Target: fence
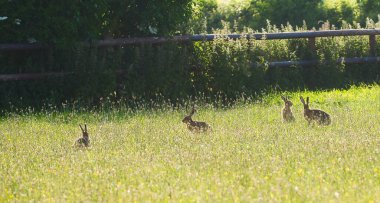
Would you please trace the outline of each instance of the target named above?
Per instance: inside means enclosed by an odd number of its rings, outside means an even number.
[[[180,42],[203,41],[211,41],[218,37],[223,37],[233,39],[238,39],[244,37],[248,39],[261,40],[295,39],[306,38],[308,41],[308,47],[312,52],[316,52],[316,38],[323,37],[360,36],[369,36],[369,57],[339,58],[336,63],[356,64],[365,63],[380,63],[380,57],[376,57],[376,36],[380,34],[380,29],[363,29],[357,30],[353,29],[345,30],[330,30],[318,31],[296,32],[268,33],[260,33],[243,35],[239,34],[217,35],[212,34],[202,35],[189,35],[185,36],[163,37],[128,38],[102,40],[91,43],[82,43],[83,46],[99,47],[125,46],[139,44],[156,44],[170,42],[172,41],[182,43]],[[36,80],[48,77],[61,77],[72,74],[72,72],[62,72],[56,73],[35,73],[13,74],[6,74],[0,75],[0,81],[25,80]],[[0,44],[0,51],[12,51],[35,50],[48,49],[49,45],[40,44],[34,43],[36,44]],[[306,66],[315,65],[321,63],[325,63],[318,60],[302,60],[300,61],[280,61],[268,62],[268,67],[287,67],[295,65]],[[121,73],[124,71],[120,70],[116,73]]]

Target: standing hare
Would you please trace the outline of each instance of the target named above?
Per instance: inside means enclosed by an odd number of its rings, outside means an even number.
[[[195,112],[195,108],[193,107],[189,115],[183,118],[182,122],[186,124],[188,129],[192,132],[203,132],[207,131],[210,127],[207,123],[203,122],[195,121],[193,121],[191,117]]]
[[[292,113],[291,108],[291,107],[293,104],[292,102],[283,96],[281,96],[282,100],[284,101],[284,105],[285,105],[282,111],[283,122],[294,122],[295,120],[295,119]]]
[[[87,129],[87,125],[85,123],[85,128],[83,129],[81,125],[79,125],[82,131],[82,137],[77,139],[74,144],[74,146],[81,147],[86,146],[84,147],[88,147],[90,143],[89,137]]]
[[[307,121],[308,121],[309,125],[313,121],[317,122],[318,125],[330,125],[331,123],[330,115],[327,113],[321,110],[315,109],[310,109],[309,106],[309,97],[306,98],[306,103],[302,96],[301,95],[300,99],[304,106],[304,116]]]

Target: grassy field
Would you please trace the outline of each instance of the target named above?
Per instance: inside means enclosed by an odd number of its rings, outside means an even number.
[[[193,117],[196,120],[207,121],[214,128],[212,132],[201,134],[190,134],[181,120],[187,112],[183,110],[174,110],[140,111],[136,113],[116,109],[112,111],[83,113],[73,112],[52,112],[8,116],[0,120],[0,202],[15,201],[92,201],[129,202],[133,201],[188,202],[306,202],[336,202],[380,202],[380,86],[375,85],[363,87],[354,87],[348,90],[338,90],[319,92],[297,92],[288,94],[294,103],[293,110],[297,122],[290,124],[282,123],[280,112],[283,105],[279,95],[273,94],[266,96],[260,101],[240,104],[228,109],[215,109],[208,107],[201,107]],[[299,99],[299,95],[310,96],[311,108],[323,109],[332,115],[332,125],[326,127],[308,126],[303,117],[303,108]],[[79,149],[72,147],[74,140],[82,135],[78,124],[87,123],[92,146],[87,149]]]

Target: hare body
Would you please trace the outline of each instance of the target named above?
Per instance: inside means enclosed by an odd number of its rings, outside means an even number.
[[[85,123],[85,128],[83,129],[81,125],[79,125],[82,131],[82,137],[77,139],[74,144],[75,146],[80,147],[88,147],[90,143],[89,137],[86,124]]]
[[[193,121],[191,117],[195,113],[195,109],[193,108],[189,115],[183,118],[182,122],[186,124],[188,129],[192,132],[204,132],[209,130],[210,126],[206,123],[205,122]]]
[[[291,101],[286,98],[282,96],[281,95],[282,100],[283,98],[284,104],[285,105],[282,111],[283,122],[294,122],[295,120],[295,118],[292,113],[291,108],[291,107],[293,104]]]
[[[89,146],[89,139],[87,138],[82,137],[82,138],[77,139],[76,141],[76,145],[82,147],[84,146],[87,147]]]
[[[331,123],[330,115],[327,113],[321,110],[315,109],[311,110],[308,110],[304,112],[304,116],[309,123],[309,125],[312,121],[316,121],[319,125],[330,125]]]
[[[312,121],[314,121],[319,125],[330,125],[331,123],[331,119],[329,114],[321,110],[315,109],[310,109],[309,106],[309,97],[306,98],[306,103],[302,96],[301,95],[300,99],[304,106],[304,116],[307,121],[308,121],[309,125],[310,125]]]

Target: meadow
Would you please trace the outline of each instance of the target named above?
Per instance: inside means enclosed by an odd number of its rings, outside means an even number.
[[[188,112],[185,108],[175,109],[169,107],[150,110],[142,110],[132,111],[125,108],[118,108],[85,112],[75,110],[34,112],[18,114],[10,113],[0,119],[0,202],[20,201],[73,202],[95,201],[100,202],[274,202],[380,202],[380,85],[353,87],[343,90],[285,92],[295,104],[292,108],[296,123],[287,124],[282,122],[281,111],[283,104],[279,93],[272,93],[259,99],[243,101],[228,108],[216,108],[206,105],[200,106],[192,119],[208,122],[212,127],[212,132],[197,134],[189,132],[181,121]],[[299,99],[301,95],[310,97],[310,107],[322,109],[332,116],[332,124],[326,127],[308,126],[303,116],[303,107]],[[82,135],[78,124],[87,123],[92,146],[85,149],[72,147],[76,139]]]

